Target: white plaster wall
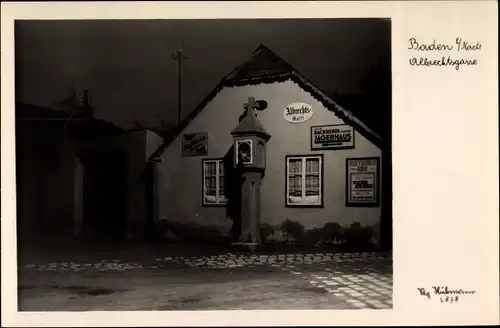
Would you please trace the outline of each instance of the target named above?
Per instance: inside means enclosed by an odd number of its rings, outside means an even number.
[[[145,160],[148,160],[154,153],[163,143],[163,139],[161,136],[150,130],[145,130],[146,143]]]
[[[194,222],[204,225],[216,225],[226,228],[232,223],[227,217],[225,208],[202,207],[202,158],[222,158],[233,144],[230,132],[238,123],[238,118],[243,112],[243,105],[250,96],[268,101],[268,108],[257,115],[272,137],[267,145],[267,170],[262,186],[261,212],[262,222],[277,225],[287,218],[298,221],[307,229],[321,227],[328,222],[336,222],[340,224],[350,224],[357,221],[364,225],[370,225],[379,223],[381,208],[358,208],[345,206],[345,160],[349,157],[362,157],[381,156],[381,151],[358,132],[355,132],[355,148],[350,150],[310,151],[310,129],[312,125],[343,124],[341,120],[296,84],[290,81],[282,83],[266,84],[223,89],[191,123],[182,133],[209,132],[209,154],[205,157],[193,157],[183,158],[181,154],[181,140],[180,136],[173,142],[163,155],[163,161],[157,165],[158,218],[181,222]],[[285,208],[285,155],[304,155],[307,154],[324,154],[324,208]],[[313,106],[314,115],[307,121],[299,124],[290,123],[284,119],[283,112],[286,106],[295,102],[303,102]]]

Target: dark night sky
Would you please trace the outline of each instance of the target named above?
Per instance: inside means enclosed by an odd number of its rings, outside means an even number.
[[[365,72],[379,60],[390,66],[390,27],[388,21],[359,19],[302,19],[298,20],[167,20],[101,21],[23,21],[16,26],[16,71],[17,99],[27,103],[54,108],[55,103],[68,95],[72,79],[78,85],[88,87],[92,92],[97,117],[113,121],[123,126],[131,119],[167,119],[176,120],[177,96],[177,66],[171,55],[182,43],[190,58],[185,62],[183,78],[183,115],[187,114],[196,107],[225,75],[248,59],[259,44],[263,44],[294,66],[298,71],[327,92],[358,93]]]

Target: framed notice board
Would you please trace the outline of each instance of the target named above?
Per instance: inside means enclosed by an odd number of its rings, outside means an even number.
[[[378,207],[380,202],[380,157],[365,157],[363,158],[346,158],[346,206],[351,207]]]
[[[183,134],[182,139],[182,156],[185,157],[208,156],[208,132],[200,132],[198,133]]]

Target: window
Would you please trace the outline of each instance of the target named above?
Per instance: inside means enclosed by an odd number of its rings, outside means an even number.
[[[287,206],[322,206],[323,204],[322,192],[323,176],[323,156],[286,156],[286,163],[287,174],[286,203]]]
[[[227,199],[225,193],[225,178],[224,173],[225,173],[223,160],[219,159],[214,160],[203,160],[203,205],[223,205],[227,204]]]

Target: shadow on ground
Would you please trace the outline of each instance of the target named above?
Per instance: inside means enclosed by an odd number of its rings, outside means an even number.
[[[20,274],[19,303],[19,311],[82,311],[97,310],[101,311],[112,310],[220,310],[243,309],[312,309],[345,308],[343,301],[319,288],[310,285],[307,281],[281,270],[263,270],[252,272],[240,268],[233,270],[200,270],[196,271],[174,270],[164,270],[160,272],[150,270],[132,271],[120,273],[110,272],[95,274],[83,272],[77,274],[50,272],[41,272],[31,271]]]

